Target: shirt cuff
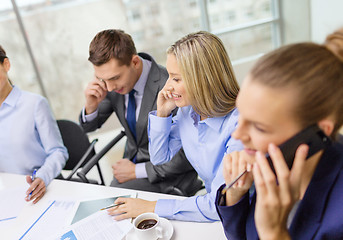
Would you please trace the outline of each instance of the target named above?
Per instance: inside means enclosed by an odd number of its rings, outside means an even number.
[[[149,113],[149,125],[150,129],[156,132],[165,132],[166,129],[170,129],[172,124],[172,113],[170,116],[166,117],[160,117],[156,116],[157,111],[153,111]]]
[[[155,213],[162,217],[170,219],[174,218],[173,217],[173,211],[175,204],[176,199],[158,199],[155,208]]]
[[[222,189],[226,186],[225,185],[224,183],[217,191],[215,202],[217,209],[219,213],[225,211],[227,211],[227,209],[239,208],[243,208],[242,205],[246,204],[247,201],[249,201],[249,191],[244,195],[243,196],[238,202],[231,206],[226,206],[226,192],[224,196],[221,193]],[[222,215],[221,213],[220,215]]]
[[[87,115],[85,113],[85,106],[82,110],[82,119],[83,123],[89,122],[93,120],[97,117],[98,113],[98,109],[92,113]]]
[[[43,181],[46,187],[50,184],[51,180],[48,178],[47,174],[45,174],[41,171],[38,170],[36,176],[36,178],[41,178]]]
[[[146,178],[148,177],[147,172],[145,166],[146,163],[145,162],[143,163],[137,163],[135,166],[135,172],[137,180],[139,178]]]

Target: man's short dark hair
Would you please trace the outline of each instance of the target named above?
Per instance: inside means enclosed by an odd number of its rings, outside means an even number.
[[[105,30],[98,33],[93,39],[90,44],[89,49],[89,56],[88,60],[95,66],[99,66],[108,62],[113,58],[119,61],[119,65],[130,65],[131,59],[132,61],[132,56],[137,54],[136,48],[134,43],[130,35],[121,30],[113,29],[108,29],[110,30]]]

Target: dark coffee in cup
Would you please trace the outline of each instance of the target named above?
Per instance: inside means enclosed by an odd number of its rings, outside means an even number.
[[[137,226],[138,229],[148,229],[153,227],[157,222],[155,219],[145,219],[140,222],[139,223]]]

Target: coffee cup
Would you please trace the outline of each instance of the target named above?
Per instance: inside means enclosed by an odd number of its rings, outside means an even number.
[[[133,222],[134,228],[135,233],[138,239],[143,240],[155,240],[163,237],[163,231],[161,226],[159,217],[157,214],[148,212],[147,213],[139,214],[141,215],[137,216]]]

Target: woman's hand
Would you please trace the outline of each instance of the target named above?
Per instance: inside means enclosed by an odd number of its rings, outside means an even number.
[[[172,95],[173,88],[170,86],[168,86],[168,80],[162,90],[159,92],[157,100],[157,116],[160,117],[168,117],[171,113],[176,107],[176,105]]]
[[[137,198],[118,198],[114,203],[114,204],[123,203],[125,203],[116,207],[111,208],[107,210],[109,215],[111,215],[115,216],[115,220],[120,220],[130,218],[134,218],[143,213],[148,212],[154,212],[156,204],[156,201],[149,201]]]
[[[25,199],[26,201],[30,201],[34,199],[33,203],[35,204],[36,203],[43,197],[46,191],[46,187],[44,182],[41,178],[37,178],[33,181],[32,182],[31,176],[26,176],[26,180],[30,185],[30,186],[26,193],[27,195]],[[31,191],[32,193],[30,197],[30,195]]]
[[[280,149],[273,144],[269,144],[268,151],[270,155],[276,172],[277,178],[271,169],[265,156],[259,152],[256,155],[256,162],[253,168],[253,173],[257,195],[255,213],[255,223],[260,239],[290,239],[290,238],[287,228],[287,222],[288,216],[295,202],[299,200],[300,194],[300,190],[301,176],[303,171],[308,150],[308,145],[301,145],[297,150],[293,166],[291,170],[289,170]]]
[[[225,155],[223,161],[224,161],[223,166],[223,174],[225,181],[227,185],[231,183],[236,177],[246,170],[249,171],[241,177],[226,193],[226,205],[231,206],[237,203],[250,188],[253,182],[253,178],[251,172],[251,166],[248,162],[249,158],[248,154],[244,150],[239,152],[236,151],[229,154]]]

